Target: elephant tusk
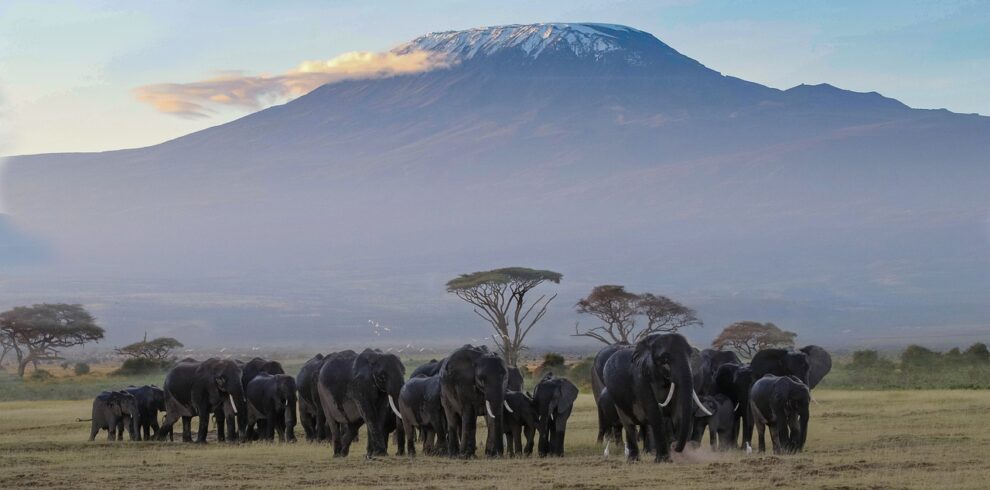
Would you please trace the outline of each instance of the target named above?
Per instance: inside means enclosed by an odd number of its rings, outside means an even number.
[[[228,394],[229,400],[231,404],[233,413],[236,415],[238,412],[235,404],[231,394]]]
[[[508,401],[503,400],[503,404],[506,410],[510,413],[514,413],[514,412],[511,408],[507,402]]]
[[[486,409],[489,416],[493,419],[495,419],[495,416],[490,406],[490,403],[487,399],[485,402]]]
[[[675,390],[676,384],[672,382],[668,393],[666,398],[664,402],[660,403],[659,402],[660,407],[665,407],[669,404],[672,399]]]
[[[738,411],[740,404],[738,403],[736,403],[733,410],[734,412]]]
[[[697,406],[708,416],[712,416],[713,414],[703,405],[698,397],[696,392],[693,390],[691,390],[693,399]]]
[[[397,417],[401,420],[402,416],[396,406],[393,399],[392,395],[388,395],[388,398],[389,404],[391,408]]]
[[[609,456],[609,445],[611,441],[611,437],[609,437],[606,441],[606,443],[603,454],[604,458],[608,458]]]

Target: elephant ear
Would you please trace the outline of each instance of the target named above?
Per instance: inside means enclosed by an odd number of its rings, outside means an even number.
[[[637,367],[638,372],[650,375],[655,372],[656,367],[653,358],[653,347],[654,339],[648,337],[636,343],[634,349],[632,356],[632,364]]]
[[[814,389],[830,371],[832,366],[832,362],[830,354],[820,346],[814,345],[808,345],[799,350],[805,353],[807,357],[809,365],[809,377],[808,375],[809,388]]]
[[[558,388],[558,402],[556,408],[557,413],[561,415],[572,407],[578,396],[578,388],[573,383],[566,379],[561,379]]]

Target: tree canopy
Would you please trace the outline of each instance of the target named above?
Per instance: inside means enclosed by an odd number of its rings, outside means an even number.
[[[693,310],[665,296],[648,293],[638,294],[627,291],[623,285],[602,285],[594,288],[588,296],[578,301],[575,306],[578,313],[592,315],[603,323],[593,328],[581,331],[576,324],[574,336],[581,336],[593,338],[607,344],[635,342],[653,333],[673,333],[684,327],[703,325]],[[646,326],[636,332],[636,321],[639,316],[645,317]]]
[[[23,377],[27,364],[43,360],[59,359],[61,349],[101,340],[105,331],[95,323],[95,318],[80,304],[49,304],[45,303],[19,307],[0,313],[0,335],[3,339],[4,355],[10,350],[14,351],[18,360],[18,375]]]
[[[446,283],[447,291],[474,306],[474,312],[492,326],[495,331],[493,341],[509,365],[516,366],[521,352],[525,347],[523,343],[527,334],[545,315],[549,305],[556,295],[548,296],[542,295],[531,303],[527,303],[527,293],[545,282],[560,284],[562,274],[548,270],[542,270],[519,267],[509,267],[460,275]]]
[[[177,340],[169,337],[162,337],[150,340],[149,342],[146,335],[144,340],[119,348],[115,349],[118,354],[125,355],[134,358],[142,358],[159,361],[166,361],[172,358],[172,350],[183,347],[183,344]]]
[[[727,326],[712,343],[713,348],[721,350],[731,350],[735,352],[742,358],[749,360],[760,350],[777,347],[793,347],[797,334],[793,332],[782,330],[772,323],[761,323],[753,321],[740,321]]]

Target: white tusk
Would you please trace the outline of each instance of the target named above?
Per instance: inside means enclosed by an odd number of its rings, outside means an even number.
[[[229,399],[232,407],[233,412],[235,415],[239,412],[237,412],[236,404],[235,404],[231,394],[228,394]]]
[[[507,402],[508,401],[503,401],[504,406],[506,410],[510,413],[514,413],[514,412],[511,408]]]
[[[609,437],[606,441],[606,445],[604,449],[604,453],[603,454],[604,458],[608,458],[609,456],[609,445],[611,441],[611,437]]]
[[[401,421],[402,417],[394,402],[392,395],[388,395],[388,398],[389,404],[391,408],[397,417],[398,417]]]
[[[697,406],[708,416],[712,416],[713,414],[703,405],[698,397],[696,392],[692,389],[692,393],[693,399]]]
[[[485,402],[486,409],[489,416],[493,419],[495,419],[495,416],[490,406],[490,403],[487,399]]]
[[[734,412],[738,411],[740,404],[738,403],[736,403],[733,410]]]
[[[628,458],[630,451],[628,447],[629,446],[626,446],[624,452],[626,457]]]
[[[672,382],[667,396],[665,401],[658,404],[662,407],[666,407],[669,404],[672,399],[675,389],[676,384]]]

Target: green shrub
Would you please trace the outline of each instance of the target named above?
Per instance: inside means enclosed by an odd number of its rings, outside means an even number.
[[[594,360],[593,356],[581,360],[571,366],[569,370],[568,377],[573,383],[583,390],[586,389],[590,390],[592,382],[592,375]]]
[[[35,369],[30,376],[30,379],[36,381],[45,381],[49,380],[54,379],[54,376],[48,371],[44,369]]]
[[[89,364],[83,362],[79,362],[74,365],[74,372],[76,376],[88,374],[91,370]]]
[[[918,345],[909,345],[901,355],[901,364],[903,369],[910,370],[929,370],[941,363],[940,362],[942,357],[939,353]]]

